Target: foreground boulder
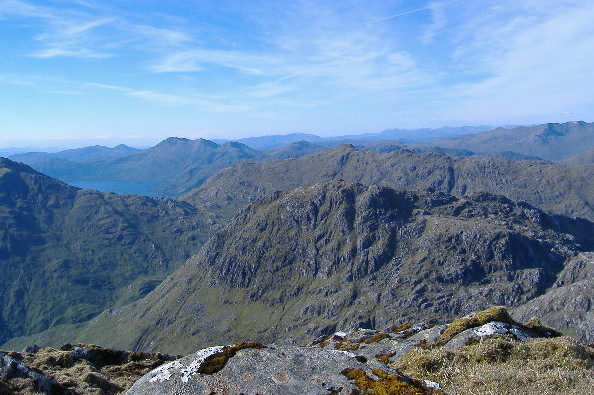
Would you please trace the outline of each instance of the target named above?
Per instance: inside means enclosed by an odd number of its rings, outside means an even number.
[[[266,347],[256,343],[239,343],[232,346],[208,348],[176,361],[164,365],[147,374],[133,385],[127,394],[240,394],[342,394],[371,393],[398,394],[443,394],[436,384],[407,377],[379,362],[351,352],[315,347]]]

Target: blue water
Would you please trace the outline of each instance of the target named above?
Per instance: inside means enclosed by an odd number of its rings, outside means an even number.
[[[150,196],[165,196],[155,192],[162,184],[157,182],[151,183],[138,183],[127,181],[117,181],[95,180],[68,180],[64,182],[80,188],[97,190],[101,192],[123,193]]]

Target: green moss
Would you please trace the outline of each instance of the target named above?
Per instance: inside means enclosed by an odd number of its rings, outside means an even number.
[[[443,392],[425,386],[421,381],[402,377],[398,375],[389,374],[378,368],[372,370],[372,373],[380,379],[374,379],[366,374],[364,370],[347,368],[340,373],[349,379],[354,381],[355,386],[360,390],[365,391],[366,394],[381,395],[418,394],[440,394]]]
[[[248,348],[261,349],[266,347],[260,343],[250,342],[240,342],[233,346],[226,346],[221,351],[211,355],[203,361],[197,371],[199,374],[213,374],[223,369],[229,359],[235,356],[238,351]]]
[[[372,337],[367,339],[365,339],[361,342],[367,344],[376,343],[384,339],[389,338],[389,335],[385,333],[381,332],[379,333],[378,333]]]
[[[401,332],[409,329],[413,327],[412,326],[410,323],[405,323],[399,326],[395,326],[391,328],[391,331],[395,333]]]

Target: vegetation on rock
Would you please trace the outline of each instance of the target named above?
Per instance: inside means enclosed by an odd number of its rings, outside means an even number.
[[[0,356],[5,361],[11,361],[7,364],[0,364],[0,389],[3,394],[95,394],[119,394],[131,387],[133,383],[145,374],[166,362],[177,359],[181,356],[153,353],[138,353],[109,349],[88,345],[75,345],[67,344],[59,349],[30,347],[24,352],[0,352]]]
[[[521,342],[507,338],[495,337],[477,342],[468,346],[452,350],[441,348],[427,349],[415,348],[391,366],[411,376],[438,382],[444,391],[449,394],[485,394],[536,393],[545,395],[589,393],[594,386],[594,349],[578,343],[566,337],[533,340]]]

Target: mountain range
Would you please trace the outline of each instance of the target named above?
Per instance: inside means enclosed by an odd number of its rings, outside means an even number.
[[[562,124],[546,124],[528,127],[502,128],[486,131],[487,127],[467,127],[407,130],[388,130],[378,133],[323,138],[312,134],[276,135],[241,139],[236,142],[219,140],[215,142],[203,139],[193,140],[172,137],[148,149],[138,150],[121,145],[113,148],[96,146],[53,153],[31,153],[12,155],[10,159],[28,164],[39,171],[76,186],[108,192],[133,193],[157,196],[178,196],[200,186],[206,179],[222,169],[243,160],[262,161],[286,158],[296,158],[347,143],[362,149],[379,152],[388,152],[405,149],[420,153],[439,152],[461,157],[482,155],[495,156],[513,160],[535,160],[542,159],[572,163],[592,163],[588,150],[594,149],[594,125],[583,122],[570,122]]]
[[[467,149],[476,153],[489,154],[512,153],[542,158],[546,160],[557,161],[567,159],[577,154],[594,148],[594,124],[578,121],[560,124],[552,123],[533,126],[520,126],[512,129],[498,128],[490,131],[439,141],[435,145],[446,148],[460,148]]]
[[[246,339],[297,342],[341,328],[367,328],[430,320],[442,321],[499,303],[512,307],[512,314],[525,322],[537,311],[545,324],[560,328],[583,341],[592,341],[594,293],[590,278],[594,267],[594,164],[572,158],[588,155],[592,124],[579,122],[472,133],[440,145],[407,145],[391,140],[370,140],[361,146],[341,145],[328,149],[318,142],[297,141],[260,151],[241,143],[170,138],[149,149],[126,153],[129,147],[71,152],[60,158],[34,154],[19,157],[63,172],[62,176],[149,184],[176,199],[99,192],[73,187],[6,158],[0,161],[0,264],[5,275],[0,281],[0,343],[13,337],[4,347],[18,347],[33,342],[43,345],[79,341],[135,350],[178,352],[193,347]],[[551,155],[557,145],[560,152],[546,161],[521,159]],[[497,143],[515,139],[514,149]]]
[[[594,220],[594,165],[570,165],[540,161],[515,161],[492,157],[454,157],[441,153],[414,153],[403,149],[388,153],[379,153],[358,149],[349,145],[344,145],[300,158],[265,162],[243,162],[219,172],[199,187],[179,198],[229,217],[240,208],[262,195],[280,190],[284,191],[338,179],[370,185],[382,185],[397,189],[438,191],[458,196],[464,196],[482,192],[501,194],[513,200],[524,201],[551,213]]]

